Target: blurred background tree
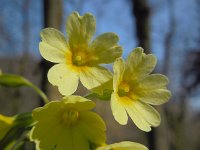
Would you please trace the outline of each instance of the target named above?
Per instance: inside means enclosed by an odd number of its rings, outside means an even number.
[[[106,121],[108,132],[108,142],[115,142],[123,140],[130,140],[146,144],[152,150],[199,150],[200,129],[200,91],[200,31],[200,0],[162,0],[112,0],[108,1],[104,0],[24,0],[0,0],[0,68],[7,73],[16,73],[24,76],[39,86],[46,92],[51,99],[58,99],[60,96],[57,90],[48,84],[46,74],[51,64],[41,60],[39,53],[38,46],[40,39],[39,34],[41,29],[45,27],[53,27],[61,30],[65,33],[65,27],[66,17],[73,11],[77,11],[81,14],[88,12],[92,13],[96,16],[97,24],[97,28],[96,35],[107,31],[116,32],[120,37],[120,43],[124,48],[124,59],[135,46],[143,46],[147,53],[154,53],[158,58],[158,65],[155,72],[160,72],[166,74],[170,79],[170,83],[169,87],[172,91],[173,95],[170,102],[161,107],[157,107],[162,115],[162,122],[160,127],[155,129],[147,135],[140,131],[130,122],[127,127],[121,126],[115,122],[110,110],[109,102],[99,102],[97,99],[98,104],[96,109]],[[27,112],[38,106],[43,105],[35,92],[27,88],[13,89],[0,87],[0,113],[8,115],[13,115],[19,112]],[[83,88],[76,93],[84,93],[87,91]]]

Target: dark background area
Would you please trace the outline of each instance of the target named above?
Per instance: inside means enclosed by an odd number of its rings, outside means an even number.
[[[172,97],[169,102],[161,106],[156,107],[162,115],[162,122],[160,126],[149,133],[144,133],[135,127],[131,121],[125,126],[120,126],[113,118],[110,108],[109,102],[96,101],[97,105],[96,111],[104,118],[107,126],[108,143],[117,142],[127,140],[143,143],[148,146],[150,150],[200,150],[200,81],[200,0],[98,0],[0,0],[0,67],[3,72],[19,74],[27,78],[38,86],[47,93],[50,99],[58,99],[61,97],[56,88],[49,85],[47,81],[46,75],[48,68],[52,65],[43,60],[39,54],[38,46],[40,39],[39,34],[41,29],[48,27],[53,27],[65,32],[65,25],[67,16],[73,11],[77,11],[82,15],[87,12],[91,13],[96,17],[97,25],[96,35],[106,32],[116,32],[120,38],[120,43],[124,48],[124,52],[123,57],[125,58],[134,47],[140,46],[144,48],[146,53],[154,53],[158,58],[158,64],[155,72],[163,73],[169,77],[170,81],[169,87],[172,92]],[[17,89],[0,87],[0,113],[7,115],[13,115],[17,113],[30,111],[34,108],[43,105],[38,96],[35,92],[28,88],[23,88]],[[81,86],[76,94],[84,94],[86,91]]]

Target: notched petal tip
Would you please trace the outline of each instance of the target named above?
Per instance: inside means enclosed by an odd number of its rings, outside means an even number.
[[[79,19],[83,16],[79,16],[81,15],[76,11],[73,11],[67,18],[67,22],[68,22],[73,18]]]
[[[78,12],[77,11],[73,11],[69,16],[73,15],[78,16],[80,16]]]
[[[43,41],[45,38],[45,36],[48,36],[52,34],[53,33],[59,34],[63,36],[63,33],[56,29],[51,27],[47,27],[49,28],[45,28],[41,30],[40,35]]]
[[[63,98],[63,102],[67,104],[68,103],[73,103],[71,104],[76,103],[80,103],[85,104],[83,103],[88,104],[89,104],[91,108],[90,109],[94,108],[96,106],[96,102],[95,104],[92,100],[90,100],[81,96],[75,95],[69,95],[71,96],[66,96]]]
[[[93,14],[89,13],[86,13],[82,16],[84,17],[88,17],[93,19],[94,20],[95,20],[95,16],[94,18]]]
[[[137,47],[132,50],[136,52],[143,53],[144,51],[145,50],[141,47]]]
[[[112,32],[107,32],[102,34],[98,37],[102,37],[105,38],[105,36],[108,40],[109,39],[113,41],[112,43],[117,43],[119,41],[119,37],[116,33]]]
[[[78,12],[73,12],[72,14],[68,16],[66,24],[66,28],[68,39],[68,40],[70,47],[72,50],[78,46],[83,46],[83,47],[89,44],[91,41],[96,29],[96,24],[95,17],[91,14],[88,13],[83,15],[84,16],[80,16]]]
[[[151,63],[154,63],[155,66],[157,63],[157,57],[153,54],[148,54],[146,55],[148,58],[149,59],[153,62]]]
[[[70,16],[74,16],[80,19],[81,18],[85,16],[86,17],[93,17],[94,18],[93,14],[92,13],[88,13],[88,12],[83,15],[80,15],[77,11],[73,11],[68,17],[69,19]]]
[[[104,33],[96,37],[92,43],[90,44],[89,49],[92,55],[94,55],[97,59],[92,60],[93,63],[98,64],[109,64],[114,62],[116,58],[120,57],[122,54],[123,49],[122,48],[118,43],[119,39],[118,35],[112,32],[106,32],[108,33]]]

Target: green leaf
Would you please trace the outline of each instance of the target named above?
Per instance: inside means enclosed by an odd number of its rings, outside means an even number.
[[[19,144],[26,138],[27,132],[31,130],[32,126],[36,123],[35,122],[32,117],[32,113],[30,112],[26,113],[19,114],[15,117],[14,124],[12,127],[5,136],[0,142],[0,149],[4,149],[15,146],[15,148],[16,150],[19,145],[19,149],[21,145]]]
[[[17,115],[15,119],[14,124],[15,124],[14,127],[26,127],[27,128],[32,127],[35,122],[32,117],[32,112],[28,112],[26,113],[22,113]]]

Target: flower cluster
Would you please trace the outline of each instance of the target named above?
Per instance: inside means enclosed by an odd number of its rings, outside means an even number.
[[[80,16],[76,11],[69,16],[66,24],[67,38],[58,30],[51,28],[44,29],[41,33],[42,41],[39,46],[41,55],[46,59],[57,64],[50,69],[48,73],[48,81],[59,88],[60,93],[66,97],[61,101],[53,101],[43,107],[33,110],[33,117],[37,122],[31,132],[31,140],[36,141],[38,149],[53,149],[84,150],[93,149],[92,144],[97,150],[126,149],[145,150],[147,148],[139,144],[131,142],[122,142],[105,146],[105,126],[103,120],[96,114],[90,111],[94,106],[94,102],[79,96],[69,96],[77,90],[79,80],[89,90],[101,87],[103,90],[106,82],[113,83],[111,98],[111,106],[114,117],[116,121],[123,125],[127,124],[128,114],[139,129],[145,131],[151,131],[151,126],[155,127],[160,124],[160,114],[150,105],[158,105],[166,102],[170,97],[170,92],[165,88],[169,81],[164,75],[156,74],[150,75],[156,64],[156,59],[154,55],[146,55],[141,48],[137,48],[131,52],[126,61],[121,58],[122,51],[122,47],[118,45],[119,37],[114,33],[105,33],[97,37],[92,42],[92,38],[95,32],[95,19],[91,14],[87,14]],[[107,69],[99,65],[106,64],[114,62],[113,71],[114,69],[114,75]]]
[[[134,49],[124,61],[122,57],[122,48],[118,43],[119,39],[117,35],[111,32],[102,34],[93,39],[95,33],[96,25],[94,16],[88,13],[82,16],[74,12],[68,17],[66,25],[67,38],[58,30],[51,28],[44,29],[41,33],[41,41],[39,45],[40,52],[43,58],[51,62],[56,63],[49,71],[47,76],[49,81],[52,85],[57,86],[59,91],[63,96],[62,100],[53,101],[49,102],[45,95],[34,86],[28,82],[30,84],[25,84],[23,79],[15,83],[22,85],[29,85],[41,95],[47,103],[45,106],[37,108],[32,111],[32,118],[34,123],[30,121],[28,125],[32,127],[29,136],[31,141],[35,142],[37,150],[128,150],[148,150],[146,147],[138,143],[127,141],[106,145],[106,127],[102,118],[92,110],[95,106],[94,102],[88,99],[91,95],[103,100],[109,99],[111,104],[111,109],[114,117],[117,122],[122,125],[126,125],[129,116],[137,127],[142,130],[147,132],[151,130],[151,127],[157,127],[160,123],[160,114],[150,105],[159,105],[168,101],[171,95],[170,91],[167,88],[168,80],[166,76],[159,74],[151,74],[157,62],[155,56],[151,54],[145,54],[143,49],[139,47]],[[5,117],[0,115],[0,141],[12,126],[13,118]],[[92,93],[84,97],[72,95],[78,88],[79,80],[86,89]],[[103,64],[109,64],[114,62],[113,69],[113,73],[101,65]]]

